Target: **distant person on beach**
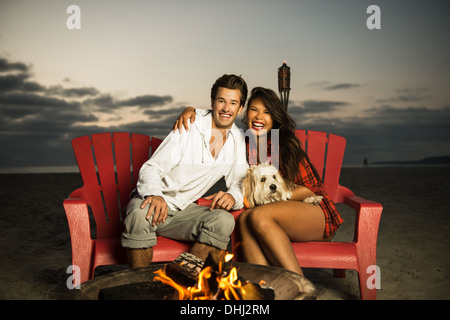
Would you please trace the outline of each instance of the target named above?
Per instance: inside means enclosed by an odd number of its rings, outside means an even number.
[[[287,182],[296,187],[290,200],[266,204],[244,211],[239,218],[239,228],[242,242],[241,246],[243,255],[246,261],[257,264],[278,266],[297,273],[303,274],[291,246],[291,241],[329,241],[343,221],[334,203],[324,191],[324,187],[318,174],[295,135],[296,126],[294,121],[283,107],[280,100],[273,90],[257,87],[252,90],[243,121],[245,126],[256,136],[256,148],[252,148],[251,144],[247,143],[247,155],[249,164],[264,163],[269,158],[260,158],[261,154],[269,155],[271,162],[278,161],[280,170]],[[175,123],[174,129],[179,129],[195,118],[195,108],[186,108]],[[272,129],[279,130],[279,159],[274,158],[273,148]],[[308,204],[301,200],[314,195],[323,196],[323,200],[317,205]],[[267,148],[266,152],[261,152],[261,148]]]
[[[192,245],[191,253],[204,260],[212,250],[226,249],[235,224],[233,216],[225,210],[236,210],[243,207],[243,198],[240,188],[240,182],[245,176],[248,166],[245,156],[245,141],[242,131],[234,124],[234,120],[243,109],[247,96],[247,85],[239,75],[224,75],[216,80],[211,90],[211,110],[199,110],[196,114],[196,120],[184,131],[171,132],[147,162],[141,168],[136,188],[127,207],[127,216],[124,222],[125,226],[121,241],[126,250],[131,268],[149,266],[153,256],[153,246],[157,245],[157,235],[179,240],[196,242]],[[210,208],[192,203],[202,196],[218,181],[224,177],[228,191],[220,191],[208,197],[212,202]]]

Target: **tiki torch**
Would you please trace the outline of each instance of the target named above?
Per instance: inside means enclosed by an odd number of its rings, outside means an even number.
[[[286,61],[283,61],[283,65],[278,69],[278,83],[281,100],[285,109],[286,110],[287,110],[289,97],[290,87],[290,67],[287,66]]]

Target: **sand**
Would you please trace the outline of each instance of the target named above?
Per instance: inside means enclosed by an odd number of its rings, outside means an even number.
[[[450,299],[450,240],[448,236],[450,225],[450,213],[445,204],[450,188],[450,167],[439,166],[435,167],[387,167],[343,168],[340,183],[350,188],[359,196],[382,203],[384,207],[380,225],[378,241],[378,263],[381,273],[381,288],[378,292],[378,299],[384,300],[413,299]],[[0,230],[0,299],[50,300],[71,299],[75,296],[74,291],[67,288],[66,282],[69,275],[66,271],[71,262],[70,237],[62,203],[71,191],[82,184],[79,174],[56,174],[0,174],[0,198],[2,204]],[[345,279],[333,279],[331,269],[304,269],[305,275],[317,286],[320,300],[359,299],[358,274],[354,271],[348,271]],[[352,211],[339,204],[345,221],[336,235],[336,240],[352,240],[354,221]],[[106,268],[96,273],[100,275],[111,270]]]

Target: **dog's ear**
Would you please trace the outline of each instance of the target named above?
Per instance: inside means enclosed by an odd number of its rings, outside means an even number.
[[[247,200],[248,200],[250,208],[254,208],[256,205],[255,201],[255,197],[256,185],[258,177],[256,176],[255,172],[257,168],[257,166],[253,166],[255,167],[252,167],[249,173],[249,179],[250,183],[249,188]]]
[[[276,178],[279,182],[280,180],[283,184],[287,184],[286,181],[280,173],[280,171],[277,171],[276,176]]]
[[[248,175],[249,169],[248,169],[245,177],[242,181],[241,186],[242,193],[244,197],[244,199],[247,195],[247,194],[249,187],[249,182]]]
[[[247,201],[249,205],[249,208],[253,208],[255,206],[254,201],[253,193],[255,185],[254,186],[254,182],[253,175],[254,167],[250,167],[247,171],[246,173],[246,177],[243,179],[242,184],[242,190],[243,196]]]
[[[247,169],[245,178],[242,181],[241,186],[243,197],[246,198],[248,197],[248,194],[250,187],[251,173],[250,175],[251,169],[251,167]]]
[[[277,180],[281,182],[281,186],[283,190],[283,194],[285,195],[287,199],[290,199],[292,195],[292,186],[290,186],[288,182],[283,178],[279,172],[276,174]]]

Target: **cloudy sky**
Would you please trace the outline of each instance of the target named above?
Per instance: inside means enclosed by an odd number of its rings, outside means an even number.
[[[366,156],[370,162],[394,160],[417,160],[425,157],[450,155],[450,25],[448,1],[386,0],[309,0],[151,1],[88,1],[0,0],[0,146],[2,154],[0,168],[15,166],[51,166],[76,165],[69,142],[75,137],[99,132],[129,131],[163,137],[168,133],[176,117],[185,106],[208,108],[210,89],[216,78],[225,73],[235,73],[243,76],[250,87],[263,86],[277,90],[277,70],[285,59],[291,68],[291,89],[289,111],[296,121],[298,128],[325,131],[345,136],[347,140],[346,165],[360,165]],[[365,11],[373,3],[381,9],[381,29],[369,29],[366,23],[371,14]],[[71,15],[66,9],[74,4],[80,7],[80,29],[69,29],[66,23]]]

